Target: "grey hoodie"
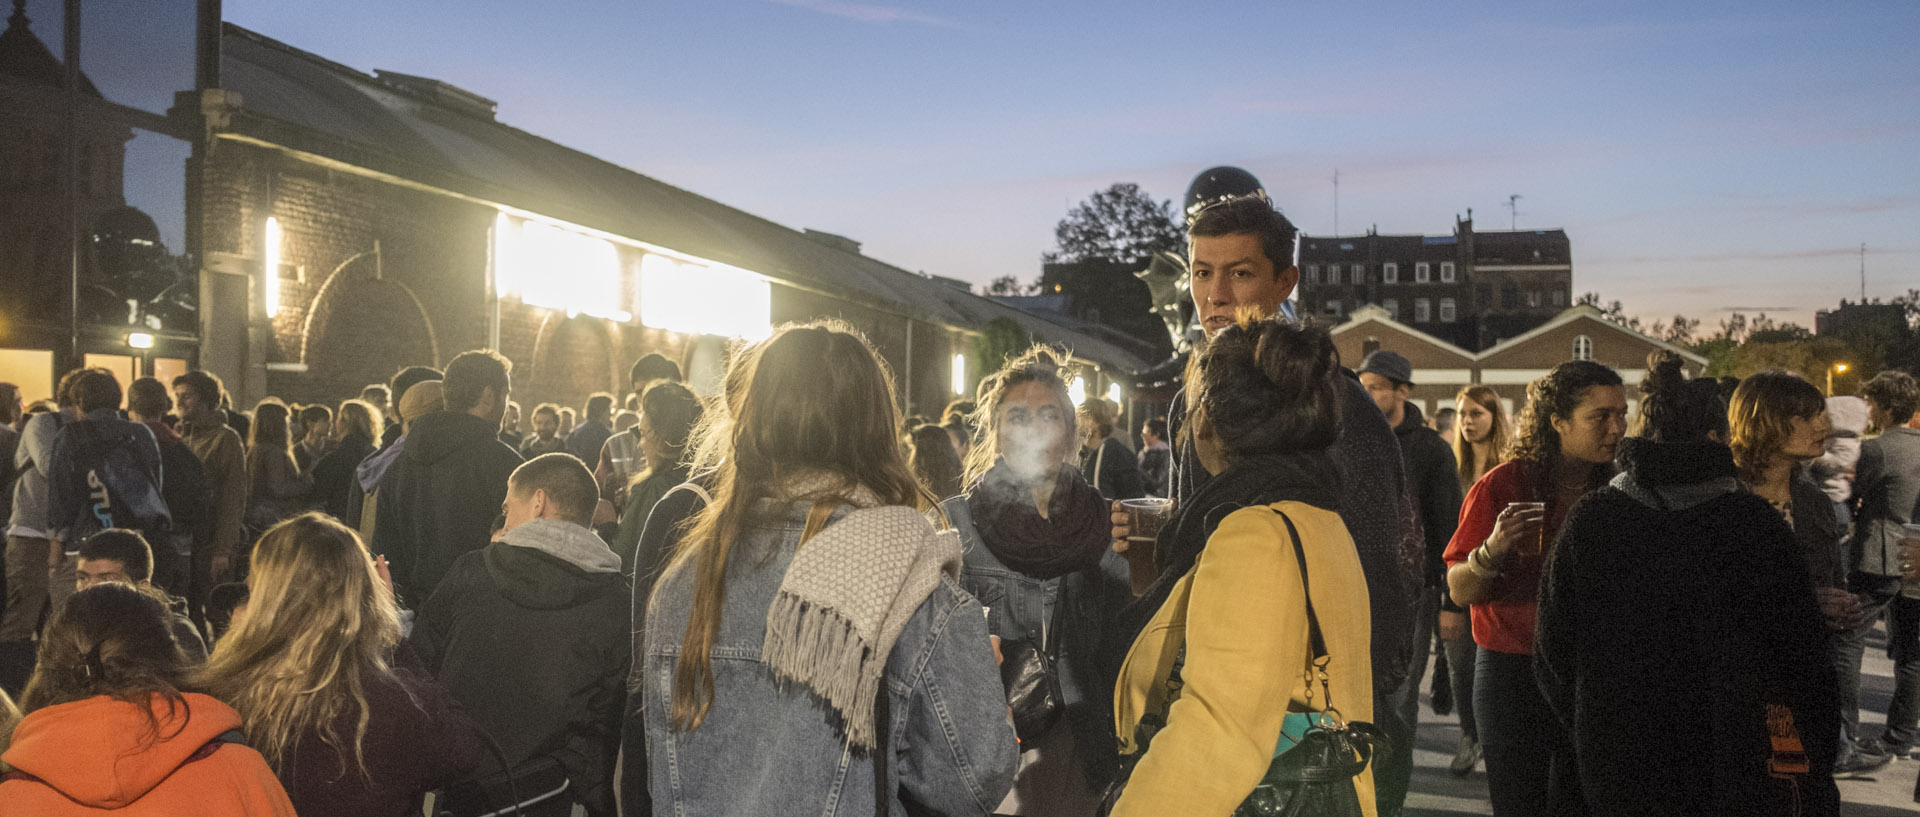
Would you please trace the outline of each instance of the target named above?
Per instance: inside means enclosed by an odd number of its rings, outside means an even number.
[[[571,564],[587,573],[620,573],[621,560],[598,535],[589,529],[576,524],[552,519],[537,518],[523,523],[504,534],[500,540],[504,544],[541,551]]]

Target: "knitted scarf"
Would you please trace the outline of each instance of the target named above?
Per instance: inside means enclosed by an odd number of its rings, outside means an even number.
[[[867,749],[875,746],[878,727],[874,709],[889,654],[908,620],[937,587],[943,575],[958,578],[961,562],[959,540],[953,531],[936,531],[926,517],[911,507],[879,505],[871,491],[859,488],[839,494],[856,508],[800,544],[768,611],[761,657],[779,680],[802,683],[822,698],[844,723],[850,745]],[[793,485],[781,493],[788,497],[821,496],[819,491]],[[834,507],[816,499],[815,512]]]
[[[1019,479],[1011,468],[1001,461],[966,490],[966,502],[982,540],[993,556],[1006,566],[1036,579],[1049,579],[1096,566],[1110,544],[1109,503],[1072,468],[1062,467],[1049,503],[1048,515],[1042,518],[1034,504],[1031,485]]]

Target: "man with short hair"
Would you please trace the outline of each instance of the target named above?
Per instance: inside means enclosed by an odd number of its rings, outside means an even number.
[[[61,377],[53,394],[59,410],[32,415],[23,430],[14,458],[16,476],[6,550],[7,595],[4,611],[0,613],[0,688],[18,697],[34,668],[36,647],[33,641],[49,597],[51,572],[62,565],[62,552],[51,545],[48,518],[48,484],[53,442],[61,427],[75,419],[73,385],[86,370],[77,368]]]
[[[131,585],[153,595],[167,605],[171,618],[171,627],[175,639],[191,664],[205,663],[207,655],[206,644],[195,625],[184,613],[186,603],[152,584],[153,554],[148,542],[138,531],[110,528],[95,533],[80,543],[77,555],[74,592],[102,583],[117,582]]]
[[[202,620],[207,595],[213,586],[226,581],[234,559],[244,545],[244,517],[251,483],[245,465],[245,446],[238,432],[229,427],[219,402],[226,389],[217,375],[201,370],[192,370],[176,377],[171,383],[180,420],[178,433],[200,461],[209,494],[211,522],[203,539],[196,540],[192,553],[189,604],[195,621]]]
[[[155,378],[145,377],[134,381],[128,388],[128,415],[133,421],[142,423],[154,434],[161,456],[162,492],[174,524],[165,538],[154,542],[152,583],[169,593],[184,598],[189,597],[192,557],[198,543],[207,542],[213,520],[211,512],[211,491],[200,460],[165,419],[174,404],[167,386]]]
[[[1399,452],[1392,431],[1350,373],[1345,380],[1341,436],[1331,449],[1347,501],[1343,512],[1367,581],[1371,614],[1374,720],[1392,741],[1411,742],[1413,730],[1398,720],[1390,694],[1403,683],[1412,643],[1414,589],[1420,586],[1421,542]],[[1188,190],[1189,283],[1198,321],[1208,339],[1235,322],[1243,311],[1259,317],[1292,316],[1288,301],[1300,277],[1293,263],[1298,231],[1271,203],[1256,178],[1238,168],[1215,168],[1202,173]],[[1184,391],[1176,395],[1168,416],[1171,438],[1179,442],[1173,460],[1172,495],[1181,501],[1194,496],[1212,476],[1200,463],[1193,444],[1180,433],[1186,410]],[[1377,760],[1375,775],[1379,813],[1385,817],[1399,812],[1412,769]],[[1116,506],[1115,525],[1126,524]]]
[[[509,399],[498,436],[499,441],[517,451],[524,440],[524,435],[520,427],[522,418],[521,413],[521,405]]]
[[[1425,425],[1419,405],[1411,400],[1413,369],[1406,357],[1382,348],[1366,356],[1358,372],[1359,381],[1391,427],[1397,440],[1425,545],[1424,571],[1413,626],[1413,644],[1406,679],[1393,693],[1400,718],[1410,728],[1417,728],[1420,682],[1427,669],[1432,636],[1445,586],[1445,566],[1442,557],[1455,531],[1463,499],[1453,452],[1437,432]],[[1405,741],[1391,746],[1390,768],[1411,768],[1413,747]],[[1464,737],[1455,757],[1472,758],[1479,750]]]
[[[156,437],[145,425],[123,419],[118,415],[124,392],[109,369],[87,369],[73,385],[74,399],[81,416],[61,428],[52,445],[48,474],[48,534],[57,549],[63,546],[67,561],[76,561],[81,540],[107,528],[134,529],[155,540],[170,535],[172,521],[162,493],[161,457]],[[63,572],[49,579],[52,608],[57,611],[73,590],[71,577]]]
[[[296,464],[302,474],[307,473],[318,460],[331,450],[334,444],[332,437],[333,416],[331,409],[324,405],[314,404],[300,408],[298,417],[301,436],[294,446]]]
[[[1171,469],[1171,448],[1166,438],[1168,429],[1165,418],[1150,418],[1143,423],[1141,430],[1142,447],[1138,455],[1139,468],[1146,482],[1149,496],[1162,497],[1169,495],[1169,480]]]
[[[1455,430],[1457,422],[1457,410],[1452,407],[1444,407],[1435,412],[1432,427],[1449,447],[1453,446],[1455,441]]]
[[[618,430],[606,440],[594,460],[594,474],[601,487],[603,501],[608,503],[596,517],[606,519],[625,507],[626,489],[633,476],[645,469],[645,461],[640,449],[640,435],[636,423],[634,427]],[[679,366],[654,352],[643,357],[630,368],[631,397],[640,398],[651,385],[661,382],[681,382]]]
[[[572,797],[594,815],[613,815],[612,778],[629,656],[627,604],[632,593],[617,556],[588,527],[600,492],[590,471],[571,454],[555,453],[531,459],[512,472],[500,509],[506,522],[490,544],[459,557],[420,611],[411,638],[416,651],[473,720],[499,744],[517,778],[549,760],[557,763],[571,782]]]
[[[521,455],[528,459],[550,453],[564,453],[566,449],[566,440],[558,435],[560,423],[560,408],[552,403],[541,403],[532,411],[532,433],[526,436],[519,447]]]
[[[602,446],[613,435],[612,416],[615,401],[613,395],[605,392],[597,392],[590,396],[586,404],[584,420],[566,434],[567,451],[586,463],[598,463]]]
[[[1849,589],[1859,597],[1863,607],[1859,626],[1844,635],[1835,654],[1846,733],[1859,738],[1858,709],[1861,663],[1867,638],[1877,622],[1887,613],[1888,648],[1895,663],[1895,680],[1884,729],[1878,737],[1861,742],[1868,751],[1903,757],[1912,754],[1920,738],[1920,585],[1903,584],[1899,541],[1906,536],[1901,526],[1915,521],[1920,507],[1920,383],[1904,371],[1884,370],[1861,388],[1868,405],[1871,425],[1881,431],[1880,436],[1862,442],[1853,486],[1854,530],[1849,549]]]
[[[492,350],[474,350],[459,355],[446,367],[442,382],[445,409],[409,422],[405,447],[378,483],[372,551],[387,556],[395,584],[414,604],[428,597],[456,558],[486,543],[494,515],[506,493],[508,477],[522,461],[520,456],[496,437],[510,393],[510,362]]]

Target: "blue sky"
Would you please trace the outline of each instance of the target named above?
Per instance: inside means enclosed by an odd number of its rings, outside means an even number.
[[[1176,198],[1199,169],[1233,163],[1252,169],[1305,232],[1331,234],[1335,217],[1333,174],[1338,167],[1340,232],[1445,233],[1471,207],[1479,229],[1506,229],[1508,195],[1518,193],[1520,228],[1564,227],[1573,241],[1576,290],[1597,291],[1650,320],[1683,311],[1711,325],[1735,308],[1811,323],[1812,310],[1858,295],[1859,244],[1867,243],[1868,296],[1891,298],[1920,282],[1920,3],[1615,2],[1611,3],[1058,3],[796,0],[611,3],[444,2],[291,4],[266,0],[226,0],[226,19],[351,66],[432,76],[498,100],[501,121],[794,227],[821,228],[863,241],[867,253],[904,267],[981,282],[1006,273],[1031,279],[1065,209],[1111,182],[1135,181],[1160,198]]]

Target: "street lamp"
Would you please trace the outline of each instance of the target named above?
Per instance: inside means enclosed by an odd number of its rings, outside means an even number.
[[[1829,397],[1834,395],[1833,377],[1835,373],[1843,374],[1848,371],[1849,365],[1843,362],[1837,362],[1828,368],[1826,375],[1826,390]]]

